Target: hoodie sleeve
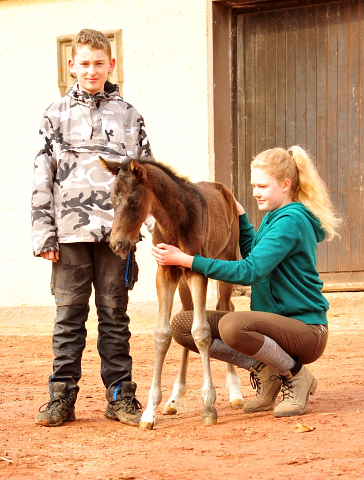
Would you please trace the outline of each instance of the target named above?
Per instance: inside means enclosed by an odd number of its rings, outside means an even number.
[[[208,259],[196,254],[190,270],[204,274],[206,277],[235,284],[246,285],[252,285],[259,282],[268,275],[288,256],[300,249],[302,240],[305,236],[303,222],[298,223],[290,217],[283,217],[272,225],[266,234],[245,259],[238,261],[229,261],[214,259]]]
[[[153,154],[150,145],[145,126],[143,117],[139,115],[138,122],[140,127],[139,132],[139,145],[141,148],[141,158],[153,158]],[[155,218],[149,213],[144,223],[147,227],[150,234],[153,235],[155,224]]]
[[[241,255],[243,259],[247,257],[251,250],[251,247],[254,236],[254,229],[253,225],[249,223],[248,217],[246,213],[239,215],[239,246]]]
[[[141,158],[152,158],[153,156],[149,141],[147,134],[143,117],[139,115],[138,121],[139,127],[139,136],[138,141],[141,148]]]
[[[39,151],[35,159],[34,167],[33,182],[31,205],[31,237],[34,256],[39,256],[41,253],[52,250],[58,250],[57,236],[56,232],[54,202],[53,196],[54,176],[57,166],[57,162],[54,156],[55,147],[53,127],[49,118],[45,112],[42,120],[39,132]]]

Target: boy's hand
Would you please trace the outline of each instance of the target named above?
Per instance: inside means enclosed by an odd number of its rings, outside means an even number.
[[[53,263],[57,263],[57,262],[59,259],[59,251],[47,251],[45,252],[40,253],[40,254],[41,257],[47,260],[51,260]]]
[[[191,268],[194,257],[186,254],[177,247],[167,244],[161,243],[156,246],[152,246],[152,254],[158,263],[158,264],[163,266],[172,265],[177,265],[189,268]]]

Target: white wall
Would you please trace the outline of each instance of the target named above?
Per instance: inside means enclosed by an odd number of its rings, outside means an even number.
[[[2,157],[0,173],[0,188],[1,198],[0,211],[1,231],[0,254],[0,307],[54,305],[49,292],[50,263],[42,259],[33,257],[29,238],[31,181],[39,124],[43,110],[60,96],[57,83],[57,61],[56,36],[76,33],[83,28],[102,30],[123,29],[124,98],[143,115],[154,154],[157,159],[172,166],[179,172],[190,177],[193,181],[208,180],[207,22],[206,17],[206,0],[123,0],[36,0],[32,1],[0,0],[0,29],[2,39],[0,53],[0,82],[1,102],[0,131]],[[131,293],[131,302],[156,301],[154,279],[156,265],[150,254],[150,236],[145,232],[146,240],[139,244],[138,259],[140,267],[140,281]]]

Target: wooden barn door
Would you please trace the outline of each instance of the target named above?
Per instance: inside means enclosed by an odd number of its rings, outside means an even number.
[[[328,290],[332,284],[340,284],[347,290],[364,287],[364,106],[363,96],[364,80],[364,0],[356,1],[348,0],[286,8],[274,9],[275,2],[266,3],[259,11],[253,9],[235,14],[236,35],[235,144],[234,190],[242,204],[246,206],[251,220],[257,227],[262,217],[258,210],[249,185],[250,175],[250,160],[260,151],[277,146],[285,148],[298,144],[309,151],[328,186],[332,200],[344,220],[340,239],[320,244],[318,254],[318,268]]]

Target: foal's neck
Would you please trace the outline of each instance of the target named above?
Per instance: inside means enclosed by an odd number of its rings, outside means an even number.
[[[165,240],[177,245],[181,228],[185,229],[189,222],[191,211],[191,197],[196,189],[194,185],[188,182],[174,178],[156,166],[152,165],[146,165],[151,188],[153,192],[154,196],[150,213],[153,215]]]

